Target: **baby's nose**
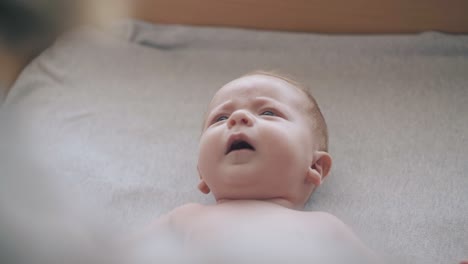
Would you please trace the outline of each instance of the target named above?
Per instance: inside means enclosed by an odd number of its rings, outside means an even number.
[[[242,110],[238,110],[231,114],[228,121],[228,127],[231,128],[237,125],[241,125],[252,126],[253,124],[253,120],[251,114],[246,111]]]

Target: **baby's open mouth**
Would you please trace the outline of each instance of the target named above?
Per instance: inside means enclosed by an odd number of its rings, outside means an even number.
[[[256,151],[254,150],[256,149],[247,142],[243,140],[236,140],[229,146],[226,152],[226,154],[228,154],[232,151],[240,150],[245,149]]]

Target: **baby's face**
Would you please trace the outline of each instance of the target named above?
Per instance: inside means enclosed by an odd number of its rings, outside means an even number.
[[[311,166],[314,155],[314,137],[312,133],[310,121],[305,111],[308,102],[305,95],[291,84],[281,79],[269,76],[259,75],[253,75],[234,80],[221,88],[215,95],[210,103],[200,142],[200,148],[198,168],[201,179],[212,192],[217,200],[230,199],[273,199],[280,198],[299,204],[304,202],[312,191],[313,187],[306,178]]]

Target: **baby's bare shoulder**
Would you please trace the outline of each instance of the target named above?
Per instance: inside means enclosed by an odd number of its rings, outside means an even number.
[[[201,214],[202,212],[206,210],[207,206],[201,204],[195,203],[188,203],[177,207],[165,215],[161,216],[161,220],[166,222],[167,223],[172,226],[177,225],[175,226],[182,225],[187,221],[194,218],[197,214]]]
[[[172,210],[169,214],[175,215],[174,214],[180,215],[180,214],[184,215],[187,214],[191,214],[195,212],[198,212],[203,209],[207,207],[206,206],[198,203],[189,203],[182,205]]]
[[[318,223],[327,227],[338,229],[344,228],[348,227],[337,217],[332,214],[326,212],[318,211],[305,211],[301,213],[301,217],[305,219],[303,220],[311,221],[315,223]]]
[[[145,226],[141,229],[130,235],[131,236],[127,239],[129,242],[134,241],[142,241],[146,239],[150,238],[155,235],[160,235],[163,233],[171,232],[179,225],[183,224],[184,219],[190,219],[190,216],[197,212],[201,211],[204,206],[200,204],[194,203],[189,203],[178,207],[160,216],[156,219],[152,221]]]
[[[318,226],[323,230],[328,232],[333,235],[339,238],[346,238],[352,240],[357,239],[350,227],[347,225],[337,217],[332,214],[326,212],[316,211],[306,211],[308,212],[303,212],[302,216],[303,220],[307,221],[310,225],[314,225],[315,229]]]
[[[171,227],[182,219],[185,219],[193,214],[201,211],[205,206],[200,204],[194,203],[187,203],[176,208],[160,216],[148,226],[158,229]]]

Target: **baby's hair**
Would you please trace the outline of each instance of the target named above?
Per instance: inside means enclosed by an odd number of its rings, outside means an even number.
[[[318,139],[318,144],[319,150],[328,152],[328,132],[327,125],[318,104],[307,88],[305,86],[288,75],[280,73],[276,71],[269,71],[258,70],[247,73],[241,77],[256,75],[263,75],[272,77],[280,79],[285,81],[295,87],[305,95],[310,103],[307,108],[307,112],[312,122],[312,127],[314,135],[316,135]]]

